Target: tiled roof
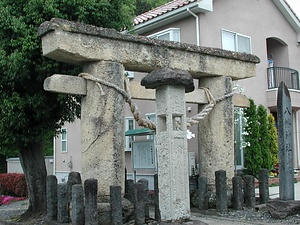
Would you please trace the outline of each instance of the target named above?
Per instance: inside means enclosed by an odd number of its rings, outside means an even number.
[[[137,25],[152,19],[156,17],[160,16],[169,12],[177,9],[184,6],[194,2],[197,2],[197,0],[174,0],[172,1],[154,9],[137,16],[134,19],[134,25]]]
[[[143,23],[156,17],[160,16],[169,12],[177,9],[184,6],[197,1],[198,0],[174,0],[154,9],[146,12],[135,17],[134,20],[134,25],[137,25]],[[286,4],[291,10],[298,20],[299,22],[300,20],[299,18],[288,3],[284,0],[284,1]]]

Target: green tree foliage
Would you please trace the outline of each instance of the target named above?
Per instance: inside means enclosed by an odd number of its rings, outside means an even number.
[[[152,9],[160,6],[171,1],[172,0],[136,0],[136,6],[135,15],[139,15]]]
[[[43,82],[45,78],[55,73],[68,74],[78,74],[78,69],[43,57],[41,51],[41,40],[37,35],[38,26],[43,22],[55,17],[92,24],[98,26],[114,28],[120,30],[131,26],[135,7],[135,0],[54,0],[0,0],[0,7],[0,104],[0,152],[17,149],[20,154],[20,159],[26,178],[30,199],[28,213],[45,212],[45,190],[46,172],[44,160],[44,141],[56,132],[65,121],[73,121],[79,114],[79,104],[74,97],[47,92],[43,90]]]
[[[269,151],[270,149],[271,159],[271,164],[273,167],[277,164],[279,163],[278,158],[278,135],[277,130],[275,124],[275,119],[273,115],[271,114],[269,114],[268,117],[268,130],[270,138]]]
[[[259,135],[260,137],[258,119],[257,115],[256,106],[253,100],[251,98],[250,100],[250,107],[245,109],[244,114],[247,120],[246,124],[245,131],[248,135],[245,135],[245,141],[247,144],[245,148],[245,160],[244,164],[246,169],[244,173],[257,177],[262,164],[262,160],[261,147],[259,143]]]
[[[270,149],[269,151],[270,143],[270,136],[268,128],[268,116],[266,108],[262,105],[259,105],[257,109],[257,115],[259,127],[259,134],[260,132],[259,138],[259,142],[261,149],[262,160],[262,164],[261,167],[270,170],[272,165],[271,158]]]

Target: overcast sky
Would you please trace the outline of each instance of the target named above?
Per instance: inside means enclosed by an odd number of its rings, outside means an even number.
[[[297,14],[298,18],[300,18],[300,0],[286,0],[287,3],[288,1],[288,3],[296,14]]]

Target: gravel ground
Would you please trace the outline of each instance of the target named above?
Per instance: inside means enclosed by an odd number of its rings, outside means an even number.
[[[245,225],[252,224],[259,225],[272,224],[276,225],[289,224],[300,224],[300,214],[288,217],[285,219],[275,219],[271,217],[269,213],[264,210],[259,211],[252,209],[247,209],[238,211],[234,210],[230,210],[226,213],[221,214],[216,212],[216,210],[199,211],[198,209],[193,208],[192,211],[191,221],[185,222],[185,224],[197,224],[206,225],[204,224],[213,225]],[[14,222],[14,224],[17,224],[18,218],[28,207],[28,199],[23,201],[19,201],[8,205],[4,205],[0,206],[0,225],[9,224],[4,222]],[[44,218],[40,218],[33,221],[28,221],[28,223],[21,223],[24,224],[31,224],[40,225],[45,224]]]

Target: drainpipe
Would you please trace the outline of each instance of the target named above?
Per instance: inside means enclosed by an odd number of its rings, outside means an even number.
[[[56,137],[53,137],[53,175],[57,176],[56,175]]]
[[[296,122],[295,120],[296,126],[296,140],[297,150],[298,160],[297,165],[298,163],[297,167],[299,168],[300,164],[300,158],[299,143],[299,110],[297,110],[296,113]]]
[[[195,17],[196,21],[196,32],[197,46],[200,46],[200,37],[199,22],[199,17],[195,14],[188,8],[187,9],[187,10],[191,15]]]

